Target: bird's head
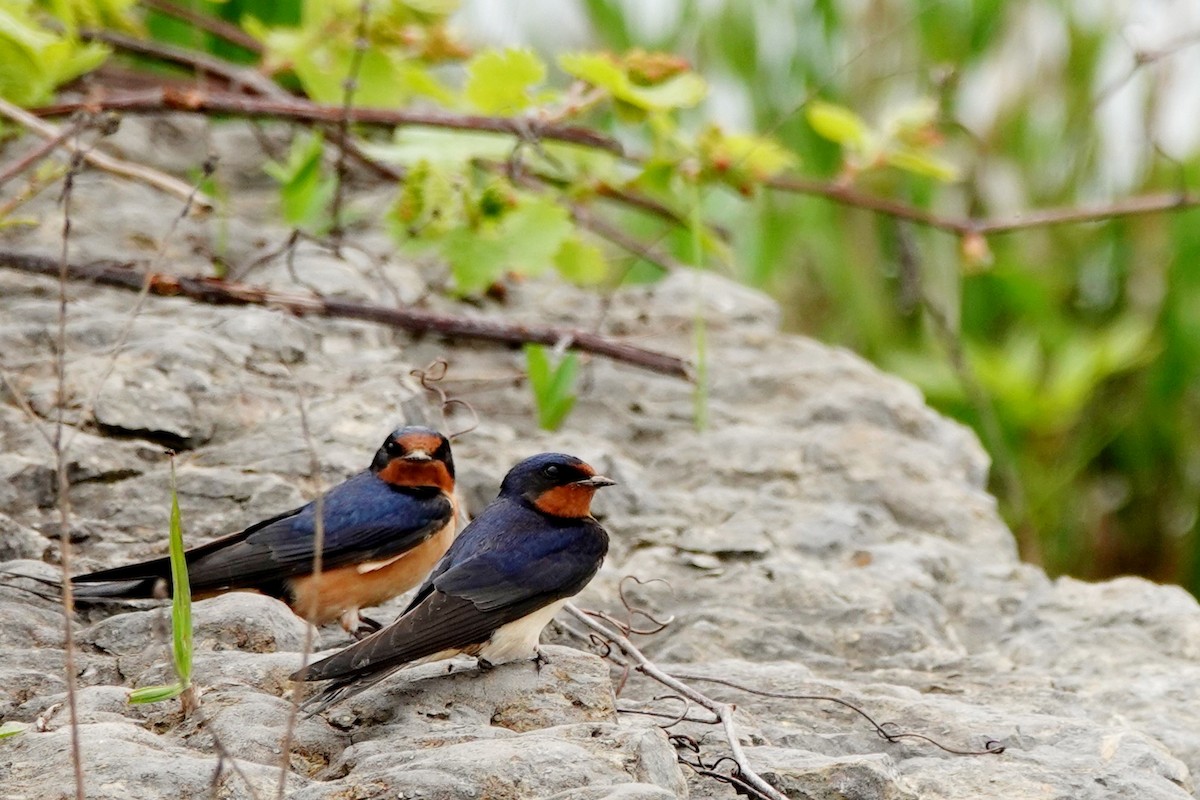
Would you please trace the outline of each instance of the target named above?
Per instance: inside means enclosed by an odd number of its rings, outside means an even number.
[[[500,495],[524,500],[542,512],[555,517],[582,518],[590,515],[590,504],[596,489],[616,484],[613,480],[596,473],[595,469],[580,459],[560,453],[544,453],[521,461],[508,472],[501,486]]]
[[[390,434],[376,453],[371,465],[371,471],[384,481],[394,486],[417,487],[436,487],[449,494],[454,490],[455,471],[448,438],[433,429],[417,426],[408,426],[397,430]]]

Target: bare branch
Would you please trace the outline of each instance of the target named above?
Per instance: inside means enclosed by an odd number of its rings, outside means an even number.
[[[127,52],[147,56],[186,67],[221,78],[234,89],[243,87],[257,94],[269,97],[290,97],[288,93],[271,79],[254,69],[240,67],[226,60],[188,49],[132,36],[109,30],[81,29],[78,34],[84,41],[100,41]]]
[[[166,0],[141,0],[141,5],[163,14],[189,23],[200,29],[256,54],[262,55],[263,47],[259,41],[245,32],[238,26],[216,17],[194,11],[190,7]]]
[[[59,529],[62,605],[64,613],[65,674],[71,733],[71,750],[76,800],[86,800],[77,703],[77,678],[73,632],[74,610],[73,586],[71,580],[72,549],[70,535],[70,519],[71,515],[67,455],[67,445],[63,440],[64,420],[66,401],[66,327],[68,308],[67,284],[68,278],[68,257],[71,226],[71,203],[74,181],[88,152],[73,145],[71,166],[65,177],[61,199],[63,214],[60,255],[57,266],[59,301],[55,356],[56,387],[55,400],[56,417],[52,438],[52,447],[56,468],[56,486]]]
[[[168,111],[235,115],[256,118],[276,118],[302,122],[337,123],[345,116],[342,106],[323,105],[297,98],[287,99],[261,98],[227,92],[187,91],[165,88],[41,107],[34,112],[40,116],[55,116],[72,113],[80,108],[137,113],[156,113]],[[353,107],[348,115],[351,123],[389,127],[419,126],[487,132],[565,142],[621,154],[622,148],[616,140],[588,128],[544,123],[532,118],[502,117],[459,114],[430,110]]]
[[[358,86],[359,73],[369,45],[367,30],[370,8],[370,0],[361,0],[360,4],[353,51],[347,74],[343,82],[343,96],[342,113],[337,126],[339,149],[335,167],[335,188],[330,211],[332,223],[330,234],[336,245],[343,236],[342,217],[346,179],[348,174],[347,159],[347,144],[350,140],[350,116],[353,106],[353,99]],[[340,254],[335,248],[335,254]]]
[[[716,701],[662,670],[646,656],[625,636],[599,622],[569,602],[564,608],[578,621],[614,646],[643,673],[666,686],[682,697],[708,710],[720,719],[733,758],[737,765],[738,777],[763,797],[773,800],[788,800],[785,796],[755,772],[748,762],[739,740],[739,735],[733,716],[734,706]]]
[[[144,183],[181,199],[188,199],[192,194],[192,187],[182,181],[149,167],[124,161],[93,150],[81,151],[77,145],[62,136],[62,132],[59,128],[0,98],[0,114],[46,139],[59,139],[62,146],[72,152],[83,152],[83,157],[90,165],[118,176]],[[213,201],[205,195],[197,194],[194,200],[195,205],[210,212],[214,207]]]
[[[511,345],[534,343],[552,346],[566,340],[570,349],[590,353],[673,377],[691,380],[691,367],[683,358],[597,335],[588,331],[545,325],[521,324],[492,319],[441,314],[412,308],[392,307],[276,292],[264,288],[226,282],[211,278],[191,278],[151,272],[148,277],[151,294],[162,296],[183,296],[197,301],[220,305],[262,305],[279,307],[299,316],[316,316],[367,321],[413,332]],[[139,292],[146,278],[142,273],[123,265],[101,264],[67,265],[67,278]],[[54,260],[40,255],[0,250],[0,267],[50,276],[57,274],[58,266]]]

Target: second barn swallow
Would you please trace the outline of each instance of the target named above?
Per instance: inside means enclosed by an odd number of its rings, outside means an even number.
[[[547,452],[519,462],[504,478],[498,496],[462,532],[418,591],[408,608],[395,622],[363,640],[292,675],[293,680],[333,682],[305,705],[314,713],[355,694],[400,668],[466,654],[476,657],[481,668],[538,656],[539,634],[567,599],[581,591],[600,568],[608,548],[608,535],[590,513],[590,503],[596,490],[615,483],[576,457]]]
[[[456,530],[455,471],[448,439],[430,428],[411,426],[393,431],[378,450],[369,468],[327,491],[319,502],[324,524],[320,574],[314,574],[317,500],[186,552],[192,596],[202,598],[233,590],[254,590],[286,601],[295,613],[319,626],[337,619],[346,630],[359,637],[380,628],[379,623],[359,616],[359,609],[378,605],[416,586],[448,549]],[[83,601],[159,597],[170,584],[170,558],[161,558],[73,577],[75,596]]]

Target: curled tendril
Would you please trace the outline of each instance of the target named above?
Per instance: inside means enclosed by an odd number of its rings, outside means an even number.
[[[424,390],[433,394],[438,398],[440,408],[444,416],[448,416],[449,409],[455,406],[461,406],[471,415],[472,421],[468,427],[449,434],[447,438],[452,440],[476,429],[480,422],[478,414],[470,403],[460,398],[450,398],[439,383],[445,379],[449,369],[449,365],[445,358],[437,358],[423,368],[410,370],[410,375],[416,378]]]
[[[620,581],[618,587],[619,598],[627,613],[627,622],[624,626],[610,619],[613,624],[618,624],[625,634],[653,635],[667,628],[675,619],[674,615],[668,617],[664,620],[660,620],[642,607],[634,605],[626,595],[626,585],[630,580],[640,586],[656,583],[661,583],[672,589],[670,583],[664,579],[658,578],[643,580],[633,575],[626,575]],[[652,627],[648,628],[635,628],[633,622],[636,617],[641,617],[648,621]]]
[[[897,723],[887,721],[880,723],[858,706],[846,700],[836,697],[824,695],[808,695],[773,692],[757,689],[723,679],[696,675],[677,676],[688,680],[706,682],[722,685],[754,695],[783,699],[830,702],[845,707],[860,716],[872,726],[877,735],[890,743],[896,743],[905,739],[925,742],[949,754],[968,756],[999,755],[1007,749],[1003,743],[992,739],[986,740],[983,750],[971,750],[952,748],[926,735],[910,731],[900,730]]]

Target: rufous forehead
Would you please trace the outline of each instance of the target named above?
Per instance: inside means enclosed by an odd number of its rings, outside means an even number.
[[[398,443],[403,444],[408,450],[423,450],[430,454],[436,452],[442,444],[442,440],[439,436],[432,434],[422,432],[418,433],[411,433],[405,434],[397,439]]]
[[[595,469],[591,466],[585,462],[580,461],[577,465],[578,469],[589,477],[594,476],[597,474]]]

